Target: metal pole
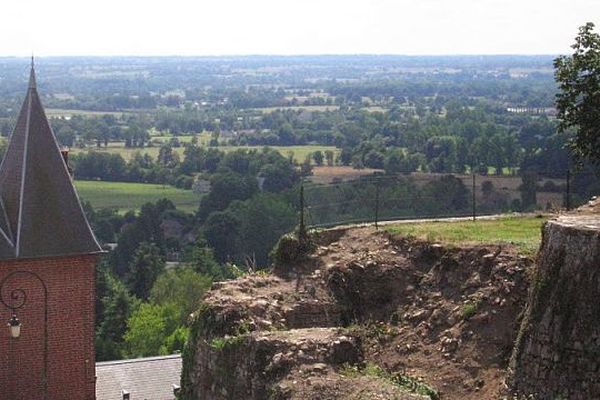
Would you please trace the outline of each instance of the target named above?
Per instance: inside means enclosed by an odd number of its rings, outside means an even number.
[[[476,177],[474,169],[472,167],[472,220],[475,221],[476,219]]]
[[[306,227],[305,229],[304,210],[305,207],[304,202],[304,188],[303,183],[301,183],[300,190],[300,211],[299,232],[299,240],[303,240],[305,236],[306,231],[305,233]]]
[[[570,171],[571,170],[567,169],[566,176],[566,195],[565,202],[566,210],[569,211],[571,207],[570,200]]]
[[[376,182],[375,202],[375,228],[378,229],[379,209],[379,191],[380,191],[378,182]]]

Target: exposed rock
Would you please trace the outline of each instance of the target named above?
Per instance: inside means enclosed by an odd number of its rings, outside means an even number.
[[[494,399],[502,393],[507,353],[517,335],[516,319],[523,309],[527,287],[526,274],[531,259],[519,257],[513,249],[481,246],[459,248],[388,235],[363,228],[323,233],[313,256],[293,274],[263,276],[252,275],[232,281],[216,283],[205,299],[205,308],[196,314],[188,347],[185,352],[182,390],[185,399],[247,400],[280,399],[428,399],[423,394],[432,387],[442,392],[444,399]],[[379,375],[370,375],[366,372],[373,365],[379,366]]]

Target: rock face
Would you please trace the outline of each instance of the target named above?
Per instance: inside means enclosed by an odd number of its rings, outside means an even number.
[[[509,355],[518,331],[517,317],[523,312],[528,286],[526,276],[532,260],[517,254],[510,246],[470,246],[463,248],[392,236],[369,228],[324,231],[319,235],[315,253],[302,264],[279,269],[273,274],[254,274],[232,281],[215,283],[205,298],[203,307],[194,315],[189,341],[183,359],[182,398],[188,400],[398,399],[451,399],[472,400],[501,398]]]
[[[536,399],[600,399],[600,214],[581,213],[560,217],[556,220],[547,222],[543,229],[542,243],[538,256],[538,263],[529,296],[528,304],[511,360],[512,375],[511,382],[514,389],[524,395],[534,395]]]
[[[233,399],[260,399],[273,398],[278,393],[285,393],[285,387],[271,387],[271,383],[286,375],[294,367],[305,370],[309,375],[325,375],[330,365],[340,365],[347,363],[355,364],[361,360],[362,354],[356,338],[345,336],[330,328],[311,328],[288,331],[258,332],[234,338],[222,339],[201,345],[197,366],[200,373],[193,378],[196,398]]]

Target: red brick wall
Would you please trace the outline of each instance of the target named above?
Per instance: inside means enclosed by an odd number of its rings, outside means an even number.
[[[39,399],[58,400],[84,400],[95,399],[95,362],[94,339],[95,256],[83,256],[4,261],[0,261],[0,281],[15,271],[28,271],[37,274],[47,287],[47,332],[44,332],[44,290],[42,284],[32,275],[20,273],[13,275],[6,281],[2,293],[5,302],[10,303],[13,289],[23,289],[27,295],[26,304],[16,312],[22,324],[21,337],[17,339],[10,338],[7,323],[11,315],[4,305],[0,304],[0,400],[35,400]],[[47,333],[47,396],[44,397],[43,375],[44,367],[44,339]]]

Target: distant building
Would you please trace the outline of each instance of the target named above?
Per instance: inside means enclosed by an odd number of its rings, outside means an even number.
[[[95,301],[95,263],[101,250],[90,228],[73,185],[67,166],[48,122],[37,91],[34,68],[32,63],[28,90],[4,158],[0,167],[0,398],[36,400],[75,399],[90,400],[95,398],[94,309]]]

